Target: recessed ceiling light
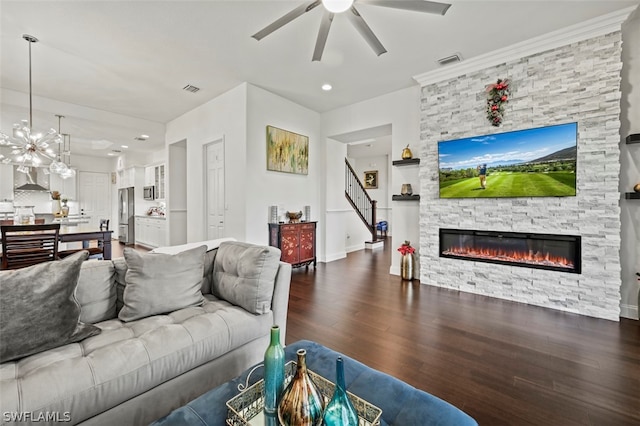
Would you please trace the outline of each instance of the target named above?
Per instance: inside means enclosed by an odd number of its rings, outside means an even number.
[[[322,90],[327,91],[333,90],[332,89],[332,85],[327,83],[326,83],[322,85]]]
[[[121,147],[127,149],[125,148],[129,148],[129,146],[127,145],[121,145]]]
[[[107,153],[108,156],[115,156],[115,154],[111,152]]]
[[[149,135],[143,134],[139,135],[141,136],[137,136],[133,139],[140,141],[147,141],[145,140],[149,139]]]

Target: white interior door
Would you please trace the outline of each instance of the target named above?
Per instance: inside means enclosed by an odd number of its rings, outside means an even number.
[[[204,168],[206,176],[205,197],[207,240],[221,238],[225,236],[225,202],[224,179],[225,164],[224,163],[224,144],[222,139],[205,145],[205,166]]]
[[[109,173],[85,172],[80,171],[78,180],[79,193],[78,197],[80,210],[86,215],[90,217],[90,225],[97,228],[99,224],[100,219],[107,219],[111,217],[110,186]],[[117,230],[117,223],[115,224],[111,221],[109,225],[110,230]]]

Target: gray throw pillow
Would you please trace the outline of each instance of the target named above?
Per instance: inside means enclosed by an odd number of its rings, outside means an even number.
[[[151,253],[141,254],[130,248],[124,248],[124,255],[127,266],[125,278],[126,285],[124,289],[123,298],[124,305],[117,316],[123,321],[127,322],[153,315],[167,313],[193,306],[199,306],[203,304],[204,300],[201,290],[201,284],[203,276],[206,246],[201,246],[173,255],[158,253]]]
[[[220,245],[214,262],[212,294],[255,314],[262,314],[270,312],[276,276],[279,266],[281,251],[274,247],[262,246],[239,242],[225,242]]]
[[[79,320],[81,309],[74,295],[82,263],[90,254],[86,251],[81,251],[62,260],[43,263],[21,269],[0,271],[0,334],[2,338],[0,349],[0,362],[6,362],[67,344],[79,341],[102,332],[98,327],[81,323]]]

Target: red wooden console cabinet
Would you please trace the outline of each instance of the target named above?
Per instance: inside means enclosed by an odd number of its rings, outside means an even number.
[[[269,244],[280,249],[282,253],[281,260],[290,264],[294,267],[307,266],[313,263],[314,267],[316,266],[316,222],[302,222],[298,223],[269,223]]]

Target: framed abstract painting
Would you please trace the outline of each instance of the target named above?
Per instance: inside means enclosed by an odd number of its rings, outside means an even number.
[[[267,170],[289,173],[308,175],[309,146],[309,137],[271,126],[267,126],[266,130],[267,148]]]

